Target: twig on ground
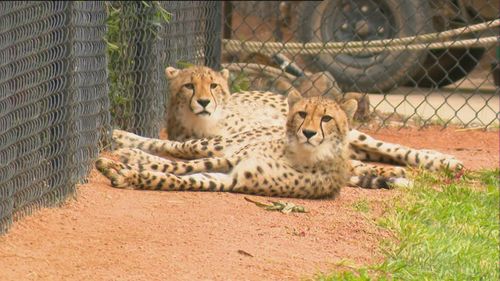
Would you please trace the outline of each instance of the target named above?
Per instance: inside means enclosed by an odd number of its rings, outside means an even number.
[[[296,205],[290,202],[275,201],[271,201],[270,200],[271,204],[268,204],[256,201],[251,199],[247,197],[244,197],[245,200],[249,202],[253,203],[259,207],[266,209],[264,210],[275,211],[279,211],[283,213],[297,212],[304,213],[308,212],[304,207],[300,205]]]

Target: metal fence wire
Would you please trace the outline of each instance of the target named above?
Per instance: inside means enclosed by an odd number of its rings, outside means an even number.
[[[157,137],[162,126],[167,98],[164,70],[167,65],[184,66],[190,64],[206,65],[216,68],[220,68],[222,20],[221,2],[213,1],[106,1],[47,1],[43,2],[27,1],[19,2],[0,2],[0,233],[6,231],[15,219],[31,212],[37,207],[57,204],[75,192],[75,184],[85,178],[99,151],[108,145],[111,128],[120,128],[146,136]]]
[[[110,64],[111,76],[110,94],[112,107],[113,126],[121,128],[144,136],[157,137],[164,124],[165,107],[167,99],[167,87],[164,71],[167,66],[183,67],[187,65],[205,65],[215,68],[220,68],[221,44],[221,2],[215,1],[163,1],[156,5],[150,2],[146,3],[140,1],[134,2],[125,1],[111,3],[119,13],[117,29],[117,52],[112,52]]]
[[[251,89],[285,92],[288,86],[301,87],[304,80],[317,79],[322,72],[328,79],[317,80],[313,85],[321,92],[329,78],[334,81],[329,87],[338,87],[342,97],[347,97],[349,91],[362,93],[354,96],[363,105],[358,112],[358,128],[367,126],[378,128],[387,125],[424,127],[430,123],[444,127],[453,124],[464,126],[498,126],[498,80],[495,85],[493,72],[497,70],[494,45],[498,42],[500,0],[427,0],[423,1],[409,0],[327,0],[320,1],[237,1],[225,2],[224,13],[223,66],[240,73],[250,82],[246,84]]]
[[[2,1],[0,5],[0,233],[5,232],[15,219],[32,212],[35,208],[57,204],[75,192],[75,184],[88,173],[91,162],[99,152],[99,142],[104,132],[109,131],[109,102],[107,94],[105,43],[102,38],[106,30],[106,15],[103,3],[99,2],[46,1],[42,2],[20,1]]]

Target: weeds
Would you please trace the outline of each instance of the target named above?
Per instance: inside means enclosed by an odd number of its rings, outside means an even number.
[[[106,1],[107,20],[106,18],[107,32],[104,39],[107,45],[109,88],[110,112],[113,120],[124,129],[126,121],[133,119],[134,111],[134,94],[136,86],[136,82],[133,73],[136,72],[137,62],[136,54],[134,52],[136,47],[132,48],[131,45],[153,42],[159,39],[158,32],[163,23],[169,22],[171,18],[171,14],[162,7],[159,1],[142,1],[135,3],[116,2],[112,1]],[[144,20],[145,31],[137,33],[129,27],[134,25],[134,21]],[[134,5],[143,5],[140,10]]]
[[[370,207],[369,202],[365,199],[361,199],[353,204],[353,207],[356,211],[364,213],[368,213],[370,211]]]
[[[317,280],[499,280],[498,264],[499,224],[498,220],[499,184],[499,169],[470,172],[457,176],[444,173],[432,174],[421,170],[415,178],[415,186],[405,189],[402,200],[398,200],[391,214],[379,221],[379,225],[393,231],[398,239],[398,243],[385,241],[383,249],[386,253],[386,260],[381,264],[333,274],[316,276]]]

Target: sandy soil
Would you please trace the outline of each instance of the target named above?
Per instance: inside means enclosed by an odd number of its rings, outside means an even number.
[[[382,239],[392,239],[390,233],[376,226],[375,220],[389,208],[397,191],[391,190],[367,190],[346,187],[335,200],[287,200],[304,206],[311,211],[305,214],[285,214],[266,211],[244,200],[244,195],[218,193],[129,191],[110,188],[108,181],[95,171],[91,172],[88,184],[79,185],[77,198],[70,200],[60,208],[44,209],[14,224],[9,233],[0,238],[0,280],[237,280],[294,280],[311,277],[319,271],[327,272],[338,268],[338,263],[347,260],[352,266],[379,262],[383,256],[379,249]],[[423,130],[403,129],[399,131],[384,129],[371,134],[381,139],[401,143],[419,148],[432,148],[456,155],[463,160],[468,168],[498,167],[499,143],[498,132],[483,132],[477,131],[457,132],[453,129],[441,130],[432,128]],[[360,202],[368,203],[369,213],[362,212],[353,207]],[[271,198],[248,196],[264,203]]]

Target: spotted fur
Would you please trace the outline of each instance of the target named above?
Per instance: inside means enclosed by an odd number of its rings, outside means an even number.
[[[167,127],[169,139],[178,141],[208,137],[224,137],[230,140],[236,133],[246,133],[264,127],[275,126],[282,129],[275,133],[275,138],[283,137],[288,108],[285,96],[267,92],[252,91],[229,94],[227,78],[229,74],[225,70],[218,72],[206,67],[192,67],[180,70],[170,67],[166,71],[171,99],[167,109]],[[396,144],[377,140],[355,129],[351,129],[348,135],[348,139],[350,152],[349,157],[354,160],[369,161],[412,166],[419,166],[432,171],[445,167],[453,169],[462,169],[462,163],[453,156],[430,150],[419,150]],[[212,83],[217,83],[219,91],[213,91],[211,95],[204,94],[205,98],[213,97],[210,103],[218,106],[207,107],[207,113],[199,115],[200,109],[193,100],[197,100],[203,91],[197,89],[202,89],[206,92]],[[181,85],[193,84],[194,91],[188,91]]]
[[[304,98],[291,94],[288,99],[290,109],[286,125],[286,137],[280,139],[272,138],[265,140],[266,133],[274,128],[264,128],[258,132],[252,131],[246,136],[257,141],[249,142],[240,142],[224,138],[215,138],[189,141],[172,145],[170,141],[155,140],[144,138],[136,146],[150,149],[153,153],[157,147],[167,148],[179,152],[186,152],[191,160],[183,161],[167,159],[149,154],[139,149],[124,148],[117,151],[123,163],[101,157],[96,163],[97,170],[110,179],[113,187],[124,188],[164,190],[222,191],[271,196],[307,198],[331,197],[338,194],[342,186],[349,184],[368,188],[379,187],[387,187],[398,179],[375,175],[368,165],[361,163],[363,171],[352,165],[349,159],[347,136],[349,131],[348,120],[356,110],[356,102],[348,101],[340,106],[332,100],[321,97]],[[224,142],[226,146],[210,157],[203,151],[212,151]],[[122,140],[133,136],[122,135]]]

